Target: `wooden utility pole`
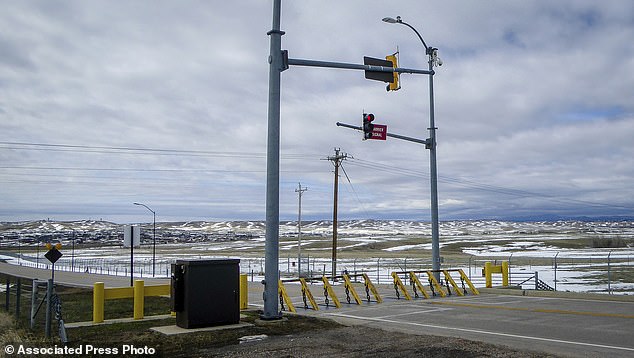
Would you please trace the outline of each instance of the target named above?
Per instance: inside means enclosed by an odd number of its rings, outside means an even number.
[[[340,148],[335,148],[335,156],[329,156],[327,159],[333,162],[335,168],[334,185],[333,226],[333,234],[332,257],[332,271],[333,281],[337,272],[336,268],[337,252],[337,218],[338,196],[338,185],[339,167],[341,164],[341,162],[347,158],[347,154],[345,153],[340,154]]]

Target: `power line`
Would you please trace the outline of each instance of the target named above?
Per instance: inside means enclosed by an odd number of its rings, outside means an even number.
[[[175,155],[194,156],[242,158],[259,158],[264,159],[267,154],[258,152],[242,152],[220,151],[189,150],[134,147],[101,146],[87,145],[63,144],[22,142],[16,142],[0,141],[0,149],[23,150],[46,150],[47,152],[54,151],[62,152],[103,153],[143,154],[160,155]],[[308,157],[319,157],[319,154],[286,153],[280,156],[285,159],[304,159]]]
[[[505,195],[528,198],[540,198],[565,204],[578,204],[597,207],[630,210],[634,210],[634,207],[615,204],[609,204],[569,198],[565,198],[553,195],[524,190],[498,186],[476,182],[476,181],[446,176],[439,176],[438,181],[451,185],[457,186]],[[352,158],[351,164],[375,170],[396,174],[417,177],[430,178],[428,173],[382,163],[369,161],[357,158]]]

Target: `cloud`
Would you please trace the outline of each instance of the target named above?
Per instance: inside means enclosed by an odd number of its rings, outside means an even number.
[[[0,16],[0,149],[3,206],[0,219],[105,217],[125,221],[144,219],[133,201],[147,202],[162,218],[179,219],[200,218],[263,218],[265,197],[269,32],[272,11],[270,2],[250,1],[236,3],[191,1],[179,2],[157,1],[117,2],[7,2]],[[634,11],[629,3],[584,1],[463,3],[454,0],[431,5],[413,1],[383,3],[312,1],[282,1],[282,46],[294,58],[360,63],[363,56],[381,57],[399,48],[402,67],[427,68],[422,44],[408,27],[380,22],[382,17],[399,15],[418,30],[430,46],[438,47],[444,63],[434,77],[441,219],[536,215],[540,213],[571,215],[631,215],[632,203],[634,105],[630,99],[634,69]],[[351,182],[342,176],[339,214],[343,217],[414,218],[429,218],[429,155],[422,145],[394,140],[362,141],[360,132],[334,126],[337,121],[360,124],[363,111],[372,112],[391,132],[424,139],[428,137],[429,89],[426,75],[402,75],[402,90],[386,93],[384,83],[365,80],[360,71],[294,67],[282,73],[280,217],[294,219],[297,209],[296,182],[310,187],[303,199],[306,218],[330,218],[332,207],[332,164],[324,159],[338,146],[351,157],[344,165]],[[56,148],[37,144],[62,144]]]

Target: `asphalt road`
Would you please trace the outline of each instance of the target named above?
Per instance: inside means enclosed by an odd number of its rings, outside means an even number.
[[[345,324],[354,325],[360,324],[387,330],[407,333],[457,337],[513,347],[519,349],[575,357],[634,357],[634,301],[612,301],[581,298],[545,297],[521,296],[522,290],[515,290],[519,295],[483,293],[479,295],[455,296],[442,298],[436,297],[429,299],[419,298],[409,301],[397,298],[395,292],[390,285],[382,285],[379,290],[384,300],[381,304],[363,301],[361,305],[347,303],[342,286],[334,287],[343,308],[325,307],[323,286],[313,285],[311,291],[319,306],[319,310],[305,309],[299,284],[286,284],[287,291],[299,314],[330,318]],[[262,305],[261,285],[253,285],[249,295],[251,304]],[[357,293],[365,300],[365,291],[362,284],[355,284]]]
[[[130,277],[104,275],[87,273],[63,271],[55,270],[55,283],[67,286],[80,287],[93,287],[95,282],[104,282],[105,287],[123,287],[130,286]],[[51,278],[51,270],[47,270],[9,264],[0,261],[0,273],[5,273],[13,276],[20,277],[31,280],[34,279],[45,281]],[[169,279],[161,278],[163,279],[144,278],[136,277],[133,279],[143,279],[145,282],[145,286],[152,285],[166,284],[170,282]]]

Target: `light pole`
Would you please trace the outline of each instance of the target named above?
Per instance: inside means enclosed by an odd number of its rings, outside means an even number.
[[[152,269],[152,276],[155,277],[155,266],[156,244],[156,215],[155,211],[154,211],[146,205],[141,203],[134,202],[133,204],[136,205],[142,206],[149,210],[149,211],[153,213],[153,248]],[[133,243],[134,239],[133,237],[131,240],[132,247],[134,245]]]
[[[436,131],[434,115],[434,103],[433,84],[434,66],[441,66],[442,62],[438,57],[437,48],[429,47],[425,42],[419,32],[409,24],[403,21],[399,15],[397,18],[386,17],[381,20],[388,23],[405,25],[414,31],[424,46],[428,57],[429,70],[430,116],[429,132],[430,136],[426,148],[430,150],[430,175],[431,197],[431,213],[432,235],[432,268],[437,279],[439,278],[440,263],[439,234],[438,203],[437,178],[436,147]]]

